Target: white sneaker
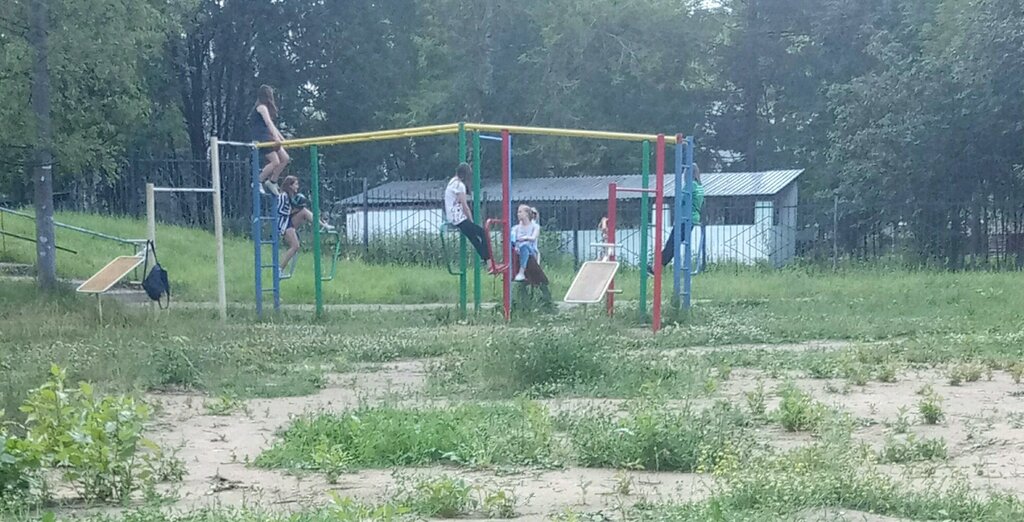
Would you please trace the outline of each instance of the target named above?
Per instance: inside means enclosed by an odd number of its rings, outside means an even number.
[[[523,281],[525,280],[525,276],[524,273],[520,272],[515,276],[514,281]]]
[[[260,195],[266,195],[267,193],[265,189],[264,188],[263,183],[259,183],[261,184],[258,184],[258,187]]]
[[[266,190],[276,196],[280,195],[280,190],[276,182],[268,179],[264,182],[263,186],[267,189]]]
[[[321,231],[324,232],[332,233],[336,230],[334,226],[330,224],[325,222],[321,222]]]

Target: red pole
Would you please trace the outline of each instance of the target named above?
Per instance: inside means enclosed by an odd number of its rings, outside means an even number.
[[[617,183],[610,183],[608,189],[608,213],[607,217],[608,221],[607,226],[607,243],[613,245],[616,243],[616,222],[617,200]],[[613,316],[614,306],[614,278],[609,286],[609,292],[606,296],[606,306],[609,317]],[[609,254],[608,258],[610,262],[616,260],[616,248],[612,247],[608,249]]]
[[[665,135],[660,133],[657,137],[656,152],[656,163],[655,230],[654,259],[654,279],[652,321],[652,329],[655,334],[659,331],[661,324],[662,284],[662,246],[664,191],[665,157]]]
[[[511,317],[511,279],[512,261],[510,239],[511,220],[510,173],[511,164],[510,159],[510,134],[508,130],[501,130],[502,146],[502,171],[503,231],[502,236],[503,256],[506,266],[503,276],[503,303],[505,319],[509,321]]]

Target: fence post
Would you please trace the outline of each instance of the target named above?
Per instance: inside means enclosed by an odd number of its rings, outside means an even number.
[[[368,189],[368,178],[364,176],[363,181],[363,220],[362,241],[364,249],[364,256],[368,255],[369,235],[368,227],[369,228],[368,218],[369,212]]]
[[[578,271],[580,263],[579,260],[580,255],[579,240],[581,217],[581,212],[580,201],[574,202],[575,210],[575,218],[573,228],[573,252],[574,270]]]

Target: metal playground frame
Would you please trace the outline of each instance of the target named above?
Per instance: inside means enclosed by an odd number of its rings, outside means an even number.
[[[653,306],[652,328],[655,332],[660,328],[662,287],[661,247],[663,235],[663,219],[666,134],[647,134],[461,122],[447,124],[286,140],[279,145],[289,149],[310,148],[310,197],[313,216],[314,284],[317,318],[323,315],[320,218],[319,167],[319,146],[339,145],[419,137],[456,135],[458,139],[458,156],[453,166],[467,160],[468,140],[472,132],[473,146],[473,215],[479,219],[481,203],[481,139],[501,140],[502,218],[491,222],[502,225],[503,260],[511,260],[510,231],[514,214],[512,210],[512,136],[516,134],[641,142],[643,186],[635,189],[609,186],[609,242],[614,253],[615,214],[617,193],[631,190],[641,193],[641,229],[648,227],[649,195],[654,194],[656,199]],[[280,308],[280,276],[278,267],[279,234],[276,226],[272,226],[271,240],[263,239],[263,224],[276,218],[276,209],[269,209],[269,217],[265,211],[264,197],[259,192],[260,149],[276,147],[276,142],[253,143],[221,141],[215,136],[210,139],[218,248],[219,293],[223,311],[223,238],[220,226],[219,199],[219,148],[224,145],[251,148],[253,202],[252,231],[254,246],[256,313],[262,316],[264,294],[272,292],[275,311]],[[690,308],[692,206],[694,138],[675,135],[675,190],[673,224],[675,230],[682,230],[684,234],[674,234],[674,251],[685,248],[683,255],[674,256],[673,275],[674,303],[685,309]],[[458,275],[460,292],[459,309],[463,318],[467,315],[468,301],[467,246],[465,237],[460,237],[460,271],[449,270],[454,275]],[[512,267],[506,266],[503,271],[503,308],[506,319],[510,318]],[[474,256],[474,309],[479,311],[481,304],[481,265],[479,257]],[[640,318],[646,320],[646,270],[640,270]],[[649,160],[651,142],[655,143],[655,189],[648,188],[650,170]],[[263,270],[272,267],[272,288],[264,289]],[[263,245],[271,245],[272,265],[263,265]],[[647,233],[641,235],[641,259],[647,259]],[[615,305],[610,284],[606,301],[611,314]]]

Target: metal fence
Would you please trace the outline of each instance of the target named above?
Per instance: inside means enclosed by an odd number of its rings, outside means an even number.
[[[931,202],[902,209],[901,217],[884,219],[864,210],[854,202],[817,201],[781,206],[768,199],[743,205],[717,204],[710,197],[705,204],[705,215],[693,234],[694,261],[711,266],[739,266],[760,265],[777,268],[799,264],[814,264],[831,267],[870,262],[909,267],[933,267],[946,269],[1003,270],[1024,268],[1024,202],[970,209],[960,207],[960,202]],[[365,192],[335,204],[331,213],[353,251],[362,251],[378,262],[385,253],[410,262],[427,256],[422,252],[442,250],[438,232],[445,222],[441,205],[443,180],[435,190],[403,194],[391,193],[387,199],[368,197]],[[598,254],[590,245],[601,241],[597,227],[608,202],[564,200],[512,202],[529,204],[539,210],[542,229],[542,252],[562,256],[577,264]],[[653,251],[649,248],[647,260],[640,257],[639,200],[619,204],[617,231],[620,261],[638,265],[650,263]],[[485,196],[482,219],[501,217],[500,204]],[[666,238],[671,222],[671,204],[662,210],[666,229],[661,237]],[[651,249],[655,244],[653,220],[647,232]],[[497,245],[499,236],[492,234]]]
[[[710,266],[785,266],[797,264],[814,264],[833,267],[858,263],[883,263],[899,266],[931,266],[949,269],[1024,269],[1024,202],[965,206],[962,200],[909,204],[900,209],[866,210],[859,203],[820,199],[782,207],[769,199],[741,205],[708,197],[703,222],[694,235],[695,245],[702,240],[706,248],[696,254]],[[370,179],[323,171],[321,175],[321,198],[323,215],[341,230],[346,252],[373,262],[444,264],[454,255],[445,251],[441,234],[456,234],[445,230],[441,205],[445,180],[421,182],[419,190],[374,198]],[[177,187],[209,187],[209,161],[175,154],[164,157],[133,157],[114,172],[87,173],[57,184],[57,209],[141,217],[144,213],[144,183]],[[522,201],[539,209],[542,228],[541,248],[546,261],[576,263],[596,255],[589,245],[599,241],[597,225],[605,211],[607,201],[552,200]],[[224,152],[221,166],[225,227],[243,235],[249,231],[251,167],[247,150]],[[202,227],[209,226],[211,203],[206,195],[165,193],[157,202],[160,222]],[[617,229],[620,259],[630,264],[648,264],[655,245],[653,229],[646,231],[651,247],[647,260],[640,257],[639,200],[628,200],[619,204]],[[500,205],[492,195],[483,194],[482,216],[475,220],[500,217]],[[307,166],[295,161],[288,172],[307,180]],[[665,222],[669,224],[669,209],[663,209]]]

